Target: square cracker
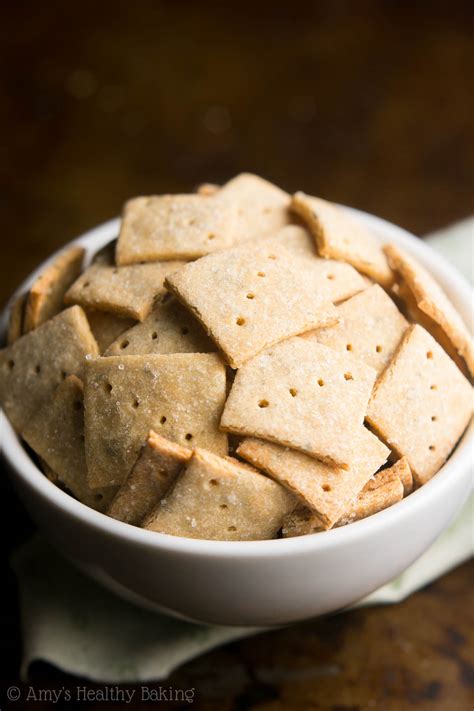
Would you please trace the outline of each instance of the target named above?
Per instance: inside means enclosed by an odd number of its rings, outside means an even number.
[[[166,285],[203,325],[233,368],[238,368],[247,360],[271,344],[310,329],[332,325],[335,321],[336,308],[319,294],[312,269],[306,266],[304,260],[296,260],[283,248],[276,252],[264,246],[244,245],[221,253],[208,256],[186,266],[166,279]]]
[[[152,429],[174,442],[186,447],[201,446],[222,455],[227,454],[227,437],[218,427],[225,400],[226,388],[226,374],[224,365],[217,354],[183,354],[161,355],[140,355],[103,357],[88,362],[85,377],[85,432],[89,482],[92,487],[106,486],[123,483],[132,469],[147,434]]]
[[[29,421],[23,432],[22,436],[30,446],[56,475],[59,481],[81,502],[95,509],[102,511],[108,506],[116,491],[115,487],[91,490],[87,482],[87,472],[85,456],[84,430],[83,390],[82,383],[75,375],[67,377],[58,387],[51,398],[40,407]]]
[[[358,270],[384,286],[389,286],[393,281],[393,276],[382,248],[376,237],[358,220],[330,202],[298,192],[293,197],[291,205],[294,212],[301,216],[309,228],[316,242],[319,254],[323,257],[338,259],[350,263]]]
[[[470,373],[474,378],[474,341],[461,317],[441,287],[423,266],[412,257],[394,244],[385,245],[385,251],[391,266],[400,276],[406,286],[413,296],[417,306],[426,316],[442,329],[456,351],[465,361]]]
[[[304,334],[304,338],[313,339],[335,350],[347,352],[349,355],[362,361],[376,370],[379,375],[389,362],[408,327],[408,323],[392,300],[380,286],[374,285],[369,288],[347,300],[338,307],[339,323],[334,327]]]
[[[217,193],[218,198],[235,206],[236,210],[236,218],[234,226],[234,242],[238,243],[273,233],[291,222],[291,216],[289,211],[290,201],[290,195],[259,176],[248,173],[241,173],[226,183]]]
[[[216,350],[214,344],[207,336],[200,323],[174,298],[171,297],[163,302],[158,304],[143,322],[135,325],[117,338],[106,351],[104,355],[126,355],[156,353],[201,353],[212,352]]]
[[[41,405],[49,400],[56,388],[67,375],[74,374],[81,375],[84,365],[86,356],[98,355],[98,348],[83,310],[77,305],[60,313],[37,328],[20,338],[7,348],[0,352],[0,402],[15,429],[21,432],[30,418]]]
[[[268,440],[302,451],[325,462],[348,469],[357,458],[357,449],[354,445],[354,433],[361,429],[376,375],[374,370],[344,353],[338,352],[312,341],[297,337],[276,345],[251,360],[238,370],[224,409],[221,425],[224,430]]]
[[[11,307],[7,332],[7,344],[11,345],[19,338],[23,335],[24,313],[25,306],[28,295],[27,293],[23,293],[15,299]]]
[[[64,306],[63,302],[65,293],[81,272],[85,251],[82,247],[72,246],[59,254],[54,260],[34,282],[31,287],[28,296],[25,309],[24,326],[24,331],[27,332],[37,327],[61,311]]]
[[[237,460],[225,459],[198,448],[170,494],[158,506],[144,525],[147,529],[173,535],[212,540],[256,540],[273,538],[281,527],[284,515],[294,508],[296,501],[283,487],[254,470],[240,464]]]
[[[307,455],[276,444],[252,438],[245,439],[238,447],[237,454],[265,472],[297,496],[300,501],[313,510],[324,528],[331,528],[372,476],[386,461],[389,451],[377,438],[364,428],[360,428],[359,435],[354,437],[353,447],[357,449],[358,461],[348,470],[327,465]]]
[[[133,525],[140,525],[143,520],[156,506],[172,485],[184,465],[192,457],[192,451],[187,448],[172,442],[151,430],[135,464],[131,472],[117,493],[106,512],[109,516]]]
[[[101,354],[122,334],[136,324],[136,320],[130,318],[119,316],[113,313],[99,310],[86,308],[85,311],[91,330],[97,342]]]
[[[393,359],[380,378],[374,390],[367,412],[367,422],[400,456],[405,456],[418,486],[423,484],[435,474],[448,457],[468,424],[472,411],[472,390],[469,383],[443,349],[422,326],[415,325],[410,327]]]
[[[340,527],[372,515],[400,501],[403,497],[403,484],[395,466],[378,472],[369,480],[353,502],[333,526]],[[284,537],[290,537],[315,533],[325,530],[318,516],[308,508],[300,506],[286,516],[284,521],[282,533]]]
[[[95,309],[111,312],[119,316],[126,317],[141,321],[150,313],[157,300],[165,294],[165,289],[163,284],[165,277],[178,269],[182,266],[183,262],[165,262],[117,267],[102,262],[98,262],[90,266],[74,283],[67,292],[65,296],[65,302],[69,304],[76,303],[86,308]]]
[[[213,196],[191,194],[189,195],[169,195],[145,197],[138,197],[127,202],[124,207],[121,228],[116,251],[117,264],[122,265],[161,260],[184,260],[193,259],[231,245],[233,241],[233,225],[235,217],[235,209],[233,204]]]

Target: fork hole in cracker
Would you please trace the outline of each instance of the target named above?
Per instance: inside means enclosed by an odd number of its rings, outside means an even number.
[[[429,445],[429,450],[431,451],[435,451],[436,448],[435,445]]]
[[[258,402],[258,407],[261,408],[267,408],[269,405],[269,401],[265,399],[263,399]]]
[[[167,420],[166,416],[162,416],[160,419],[160,424],[165,424]]]
[[[62,372],[61,370],[61,376],[62,380],[65,380],[67,377],[67,372],[63,370]]]
[[[433,359],[433,353],[432,351],[428,351],[426,354],[427,359]]]
[[[208,240],[212,240],[215,239],[215,234],[211,233],[209,233],[208,236]]]
[[[237,529],[236,527],[232,525],[233,526],[229,526],[227,530],[230,532],[234,532],[238,530]]]
[[[137,410],[140,404],[139,400],[135,398],[132,404],[132,407]]]
[[[249,292],[248,294],[247,292],[246,298],[251,300],[255,298],[255,294],[253,292]]]
[[[297,393],[297,390],[295,388],[291,388],[290,387],[289,392],[292,397],[296,397]]]
[[[344,372],[344,379],[347,381],[353,380],[353,377],[351,373],[350,372],[346,372],[345,374]]]
[[[107,381],[104,385],[104,389],[107,393],[111,393],[113,388],[112,384],[108,382]]]
[[[228,508],[227,504],[221,504],[219,508],[223,510]]]
[[[218,486],[218,481],[216,479],[212,479],[210,480],[209,481],[209,485],[212,486]]]
[[[129,344],[129,340],[127,339],[126,339],[121,342],[120,347],[121,349],[125,349],[127,348]]]
[[[325,385],[324,380],[320,378],[317,382],[319,387],[323,387]]]
[[[431,417],[431,421],[433,422],[437,421],[437,416],[433,415]]]
[[[348,351],[352,351],[353,349],[352,344],[347,344],[346,346],[346,350]]]
[[[273,260],[277,260],[277,256],[273,254],[269,254],[268,257],[268,259]]]
[[[7,365],[10,371],[11,370],[14,368],[15,364],[14,360],[11,359],[7,361]]]
[[[238,326],[242,326],[245,325],[245,318],[241,317],[237,317],[236,322],[236,323]]]
[[[190,441],[193,437],[192,433],[188,433],[185,435],[185,439],[188,441]]]
[[[90,286],[90,282],[86,280],[82,285],[82,288],[88,288],[86,287]]]
[[[377,345],[375,350],[376,350],[377,353],[381,353],[382,351],[382,347],[381,345]]]
[[[322,490],[325,492],[330,492],[331,490],[331,486],[328,484],[323,484],[322,486]]]
[[[437,386],[436,384],[432,384],[430,387],[431,390],[437,390]]]
[[[181,328],[181,334],[183,335],[187,335],[189,332],[189,328],[185,326]]]
[[[266,276],[265,272],[261,271],[259,271],[258,273],[257,271],[257,276],[261,277],[265,277]]]
[[[331,274],[327,274],[326,277],[329,280],[334,280],[335,278],[334,274],[330,273]]]
[[[155,331],[153,331],[151,335],[152,340],[156,340],[158,337],[158,333]]]
[[[39,364],[37,364],[34,369],[35,374],[39,375],[41,372],[41,365]]]

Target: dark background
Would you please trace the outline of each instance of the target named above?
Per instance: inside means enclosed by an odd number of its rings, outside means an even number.
[[[52,251],[85,230],[118,214],[124,199],[139,194],[192,190],[201,181],[221,182],[242,170],[255,171],[291,191],[299,189],[376,213],[421,235],[467,215],[472,209],[474,158],[472,55],[473,2],[336,1],[314,2],[141,2],[74,1],[68,2],[3,2],[1,20],[0,145],[1,303],[33,268]],[[372,609],[305,624],[226,647],[187,665],[170,680],[176,687],[196,686],[197,708],[280,710],[306,708],[343,711],[426,709],[468,711],[474,706],[474,674],[473,565],[468,563],[396,607]],[[0,607],[2,678],[10,682],[17,677],[20,649],[15,583],[7,565],[8,553],[33,527],[2,476],[0,517],[4,604]],[[46,665],[36,665],[32,678],[60,685],[73,682]]]

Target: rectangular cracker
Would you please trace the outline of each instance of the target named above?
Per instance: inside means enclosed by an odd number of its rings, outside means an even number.
[[[289,194],[259,176],[248,173],[241,173],[226,183],[217,193],[218,198],[235,206],[236,210],[236,218],[234,228],[234,242],[239,243],[246,240],[251,240],[275,232],[291,222],[291,216],[289,211],[290,201]]]
[[[136,324],[136,320],[130,318],[119,316],[113,313],[99,310],[86,308],[85,311],[91,330],[97,342],[101,354],[103,354],[118,337]]]
[[[410,494],[413,490],[414,486],[413,476],[406,457],[403,457],[400,459],[390,467],[390,471],[398,476],[403,486],[403,495],[406,496]]]
[[[87,357],[98,355],[98,348],[83,310],[77,305],[60,313],[37,328],[20,338],[7,348],[0,352],[0,402],[14,428],[21,432],[35,411],[50,399],[56,388],[67,375],[76,374],[80,377]]]
[[[355,500],[333,526],[336,527],[344,526],[372,515],[400,501],[403,497],[403,484],[398,474],[393,467],[377,473],[368,481]],[[300,506],[286,516],[283,525],[283,537],[290,537],[320,532],[325,530],[319,517],[309,508]]]
[[[228,247],[232,244],[235,215],[235,207],[231,202],[218,199],[219,197],[192,194],[188,195],[171,195],[140,197],[130,200],[124,206],[121,228],[116,251],[116,263],[121,265],[162,260],[189,260]]]
[[[304,260],[296,260],[283,248],[276,253],[260,245],[245,245],[208,256],[186,266],[166,279],[165,284],[202,324],[232,367],[236,368],[268,346],[296,334],[335,323],[336,308],[319,294],[312,269],[305,266]]]
[[[373,368],[380,374],[388,364],[408,327],[408,323],[404,317],[398,310],[393,301],[379,285],[374,285],[349,299],[338,307],[339,323],[330,329],[323,329],[305,334],[305,338],[314,340],[336,350],[345,352]]]
[[[174,483],[183,466],[192,457],[192,451],[161,436],[151,430],[131,472],[118,491],[106,512],[109,516],[130,524],[138,526],[152,511]]]
[[[361,428],[359,434],[354,436],[353,445],[357,449],[358,461],[348,470],[329,466],[307,455],[285,447],[253,438],[245,439],[238,447],[237,454],[265,472],[289,490],[316,515],[322,528],[330,528],[348,508],[354,499],[373,475],[386,461],[389,451],[380,441],[365,428]]]
[[[64,306],[63,302],[65,293],[81,272],[85,251],[82,247],[72,246],[60,253],[34,282],[30,288],[25,308],[24,325],[24,332],[32,330],[51,318],[62,310]]]
[[[394,244],[385,245],[385,252],[392,268],[401,278],[406,286],[413,296],[418,308],[429,318],[440,327],[456,351],[465,361],[470,373],[474,378],[474,340],[464,322],[444,291],[427,270],[412,257]]]
[[[219,421],[225,401],[226,387],[225,367],[217,354],[183,354],[161,355],[140,355],[104,357],[88,362],[85,377],[85,416],[86,452],[90,486],[97,487],[123,483],[132,469],[144,440],[151,429],[184,447],[202,446],[221,455],[227,454],[227,437],[219,428]]]
[[[422,485],[434,475],[446,460],[467,426],[471,416],[473,402],[471,386],[453,362],[431,335],[420,326],[416,325],[409,328],[398,350],[376,385],[367,412],[367,422],[400,457],[405,456],[417,484]]]
[[[117,315],[143,321],[153,308],[158,299],[165,295],[164,281],[165,277],[179,269],[183,262],[166,262],[118,267],[104,263],[99,262],[90,266],[74,283],[66,293],[64,301],[68,304],[79,304],[85,308],[96,309],[113,313]]]
[[[158,506],[143,526],[147,529],[172,535],[211,540],[257,540],[274,538],[281,526],[284,517],[296,504],[294,497],[278,484],[256,471],[251,471],[236,460],[224,459],[199,448],[194,451],[192,458],[170,494]]]
[[[348,469],[357,457],[357,449],[354,445],[354,434],[361,429],[376,375],[374,370],[344,353],[335,351],[313,341],[297,337],[276,345],[251,360],[238,370],[224,409],[221,426],[224,430],[268,440],[302,451],[327,463]]]
[[[81,380],[73,375],[67,377],[58,387],[51,398],[40,407],[29,421],[23,431],[22,436],[28,444],[41,458],[62,484],[81,502],[99,511],[105,511],[116,491],[115,487],[91,490],[87,482],[87,473],[85,455],[84,432],[83,388]]]
[[[316,197],[309,196],[302,192],[298,192],[293,197],[291,205],[292,210],[304,220],[314,237],[320,256],[345,261],[383,286],[388,287],[393,281],[393,275],[382,248],[375,235],[370,232],[357,218],[351,216],[342,209],[331,203]]]
[[[15,299],[11,307],[7,332],[7,345],[11,345],[19,338],[23,335],[24,311],[26,302],[28,295],[27,293],[23,293]]]
[[[214,352],[216,349],[213,343],[206,334],[200,323],[175,299],[169,294],[170,298],[158,304],[144,321],[135,325],[117,338],[106,351],[104,355],[130,355],[154,353],[158,354],[175,353],[201,353]]]

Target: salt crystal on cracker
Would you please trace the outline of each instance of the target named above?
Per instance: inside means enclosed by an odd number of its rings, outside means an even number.
[[[400,276],[406,286],[413,296],[418,307],[432,322],[440,327],[458,353],[465,361],[472,376],[474,376],[474,341],[461,317],[441,287],[422,265],[415,259],[394,244],[385,245],[385,251],[391,266]]]
[[[162,260],[181,260],[194,259],[201,256],[230,246],[234,239],[235,208],[231,202],[219,200],[215,196],[193,195],[171,195],[140,197],[130,200],[125,204],[116,253],[117,264],[121,265]]]
[[[408,326],[408,322],[399,311],[394,303],[382,288],[377,285],[373,285],[338,306],[339,323],[330,329],[323,329],[305,334],[305,338],[312,339],[338,351],[345,351],[349,355],[362,361],[376,370],[379,375],[387,365],[400,342]]]
[[[276,444],[252,438],[245,439],[238,447],[237,454],[265,472],[284,486],[315,512],[323,528],[329,528],[335,523],[372,476],[385,462],[390,451],[369,431],[362,427],[355,433],[351,444],[357,451],[358,461],[348,470],[327,465],[307,455]]]
[[[173,298],[170,298],[164,302],[158,304],[145,320],[122,333],[106,350],[105,355],[125,355],[155,353],[185,353],[190,352],[201,353],[212,352],[216,350],[215,345],[207,336],[201,325],[189,312],[186,308]]]
[[[82,247],[73,246],[60,253],[33,283],[29,291],[25,308],[24,323],[24,331],[27,332],[37,327],[58,313],[63,309],[63,301],[66,291],[80,274],[85,251]]]
[[[76,374],[80,376],[84,367],[86,355],[98,356],[98,348],[82,308],[75,306],[63,311],[37,328],[17,340],[10,346],[0,352],[0,398],[1,404],[15,429],[21,431],[38,408],[50,399],[56,388],[67,375]]]
[[[184,447],[203,446],[222,455],[227,454],[227,437],[219,428],[219,421],[225,401],[226,385],[225,367],[217,354],[182,354],[162,355],[140,355],[103,357],[88,362],[85,375],[85,428],[89,483],[94,487],[123,483],[132,469],[144,440],[151,429]]]
[[[298,192],[293,196],[291,207],[305,221],[314,237],[320,256],[345,261],[383,286],[389,286],[393,281],[393,276],[382,248],[376,237],[356,218],[351,216],[342,209],[331,203],[319,198],[309,196],[302,192]]]
[[[332,325],[335,321],[336,308],[329,302],[326,293],[320,294],[312,269],[302,260],[296,260],[283,248],[276,251],[260,245],[244,245],[221,253],[208,256],[186,266],[166,279],[166,285],[203,325],[207,332],[216,343],[230,365],[236,368],[269,345],[307,330]]]
[[[429,333],[418,324],[408,329],[397,352],[377,383],[368,407],[367,421],[383,440],[401,456],[405,456],[418,486],[423,484],[432,477],[446,460],[467,426],[472,413],[473,398],[471,386],[450,358]]]
[[[273,538],[281,526],[284,517],[296,504],[295,498],[277,483],[259,473],[241,465],[237,460],[225,459],[198,448],[171,492],[154,511],[144,525],[147,529],[173,535],[212,540],[256,540]]]
[[[192,451],[161,436],[151,430],[131,472],[117,493],[106,512],[109,516],[133,525],[139,525],[143,520],[154,508],[174,483],[183,466],[192,457]]]
[[[347,469],[357,459],[357,449],[354,445],[354,435],[361,429],[376,375],[374,370],[344,353],[340,353],[315,342],[296,337],[275,345],[249,361],[238,370],[224,409],[221,425],[224,430],[270,440],[304,452],[321,460]]]
[[[65,302],[69,304],[76,303],[86,308],[95,309],[113,313],[118,316],[143,321],[151,311],[157,300],[165,294],[165,289],[163,283],[166,276],[179,269],[184,264],[180,262],[161,262],[118,267],[100,261],[90,266],[74,283],[65,294]]]

